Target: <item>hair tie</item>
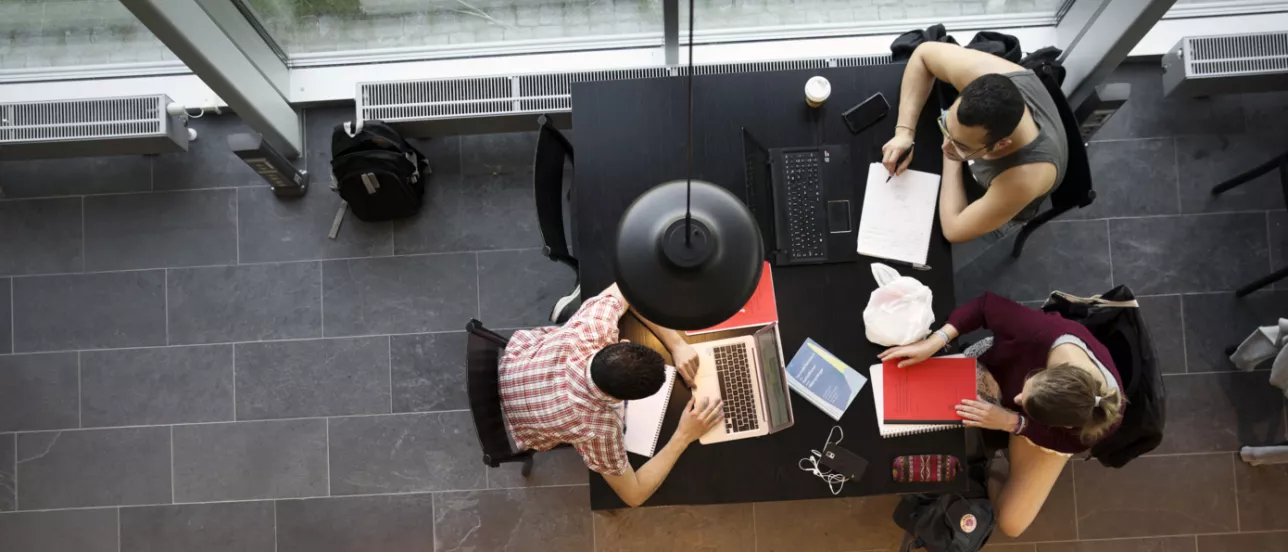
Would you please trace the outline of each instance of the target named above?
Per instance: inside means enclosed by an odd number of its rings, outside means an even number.
[[[1096,407],[1100,406],[1102,399],[1102,397],[1098,395],[1095,395],[1095,402],[1093,406]]]

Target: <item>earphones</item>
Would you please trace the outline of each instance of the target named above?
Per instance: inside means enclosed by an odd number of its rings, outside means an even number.
[[[813,474],[826,482],[833,495],[839,495],[845,482],[849,480],[845,475],[822,470],[825,468],[820,466],[819,462],[823,454],[817,450],[810,450],[810,456],[798,460],[798,467],[803,471]],[[838,425],[830,430],[823,450],[832,445],[836,445],[840,443],[844,436],[842,428]],[[839,433],[836,441],[832,441],[833,433]]]

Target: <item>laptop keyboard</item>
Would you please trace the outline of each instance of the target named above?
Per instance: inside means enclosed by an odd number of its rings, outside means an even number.
[[[755,406],[754,387],[750,378],[749,363],[746,344],[742,343],[717,347],[713,350],[724,410],[726,433],[735,433],[758,429],[759,423]]]
[[[822,203],[819,170],[821,152],[816,151],[784,153],[784,172],[787,195],[788,222],[790,243],[789,256],[795,259],[821,258],[825,256],[824,243],[826,232],[825,222],[821,207]]]

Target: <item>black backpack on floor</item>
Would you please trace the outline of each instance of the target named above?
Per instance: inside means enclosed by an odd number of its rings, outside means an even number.
[[[426,182],[432,170],[425,155],[410,144],[393,129],[381,121],[365,121],[356,126],[348,122],[337,125],[333,131],[331,140],[333,188],[348,204],[355,216],[364,221],[381,221],[411,216],[418,212],[423,200]]]
[[[947,493],[935,496],[920,494],[903,496],[894,513],[894,522],[906,532],[899,552],[921,548],[931,552],[977,552],[986,544],[995,526],[994,508],[988,498],[967,498],[958,494]]]

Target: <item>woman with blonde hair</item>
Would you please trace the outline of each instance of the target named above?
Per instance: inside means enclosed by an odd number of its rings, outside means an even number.
[[[966,426],[1010,432],[1008,452],[1010,468],[1008,477],[989,480],[989,496],[994,505],[998,528],[1008,536],[1019,536],[1032,522],[1071,455],[1083,452],[1116,430],[1125,408],[1122,380],[1107,349],[1082,325],[1055,314],[1031,309],[990,292],[955,309],[947,324],[920,342],[887,350],[880,355],[881,360],[902,359],[898,367],[910,367],[939,352],[960,335],[980,329],[992,330],[991,346],[974,347],[966,354],[988,349],[977,354],[982,368],[979,400],[966,400],[956,408]]]

